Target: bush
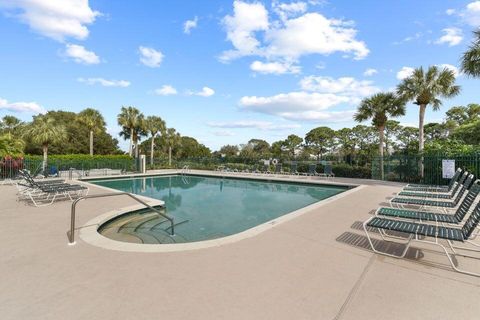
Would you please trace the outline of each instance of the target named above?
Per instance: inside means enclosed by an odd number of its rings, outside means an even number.
[[[48,155],[48,164],[50,167],[54,166],[59,170],[67,170],[71,168],[84,170],[105,168],[116,169],[120,169],[130,171],[135,168],[135,160],[131,157],[127,155],[96,155],[92,156],[84,154],[69,154],[65,155]],[[35,155],[28,155],[24,157],[26,162],[37,163],[41,163],[43,159],[43,156]]]
[[[336,177],[358,178],[367,179],[371,179],[371,168],[368,166],[351,166],[347,164],[341,163],[339,164],[335,164],[332,166],[333,172],[334,173]]]

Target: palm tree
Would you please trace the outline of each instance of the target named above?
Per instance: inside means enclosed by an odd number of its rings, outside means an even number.
[[[106,124],[104,119],[100,112],[96,110],[91,108],[87,108],[78,114],[78,121],[88,129],[89,131],[90,155],[93,156],[93,141],[94,132],[98,133]]]
[[[0,135],[0,159],[6,156],[15,156],[23,154],[23,149],[24,151],[25,144],[23,140],[14,138],[10,133]]]
[[[480,77],[480,29],[474,32],[474,36],[475,38],[467,51],[463,55],[461,59],[461,71],[467,75],[473,77]]]
[[[180,134],[176,132],[177,131],[173,128],[168,128],[164,136],[165,136],[165,144],[167,148],[168,146],[169,160],[169,166],[171,166],[172,158],[172,148],[179,144],[181,140]]]
[[[379,144],[380,166],[380,172],[382,180],[384,179],[384,168],[383,163],[385,134],[384,136],[385,127],[389,117],[397,117],[405,114],[405,102],[400,99],[393,93],[387,92],[389,93],[378,93],[362,100],[354,117],[355,121],[360,122],[364,121],[368,119],[372,119],[372,125],[379,131]]]
[[[164,134],[166,130],[166,125],[165,121],[161,118],[157,116],[148,116],[145,120],[145,130],[150,133],[151,137],[150,163],[152,165],[153,165],[154,153],[155,141],[154,143],[155,138],[158,133]]]
[[[121,132],[125,139],[130,139],[129,150],[129,155],[132,156],[133,152],[133,145],[137,143],[138,141],[139,132],[143,125],[143,115],[139,110],[134,107],[129,106],[127,107],[122,107],[120,113],[117,118],[119,125],[123,127],[123,132]],[[138,148],[136,148],[136,153],[138,153]]]
[[[44,173],[46,170],[48,159],[48,148],[51,143],[58,143],[63,141],[67,139],[67,134],[65,126],[61,125],[58,125],[55,119],[46,115],[40,115],[35,117],[33,122],[26,130],[24,135],[29,138],[30,138],[33,143],[41,144],[43,151],[43,169]]]
[[[435,111],[439,109],[442,103],[439,98],[450,98],[459,94],[461,86],[455,85],[455,75],[452,70],[445,68],[441,70],[436,66],[430,66],[425,73],[422,67],[415,69],[412,75],[406,78],[398,85],[397,90],[398,95],[405,101],[412,101],[419,106],[419,153],[422,154],[424,147],[424,124],[425,112],[427,105],[431,105]],[[423,161],[422,156],[419,167],[420,175],[423,179],[424,174]]]

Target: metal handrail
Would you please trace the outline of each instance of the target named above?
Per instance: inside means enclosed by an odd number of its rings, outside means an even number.
[[[74,245],[75,243],[74,236],[75,226],[76,206],[78,202],[85,199],[106,197],[126,195],[147,207],[161,216],[170,221],[171,235],[174,236],[174,219],[163,213],[157,209],[149,205],[145,202],[132,194],[127,192],[118,192],[114,193],[108,193],[92,195],[83,196],[73,201],[71,208],[71,221],[70,230],[68,235],[69,241],[69,245]]]

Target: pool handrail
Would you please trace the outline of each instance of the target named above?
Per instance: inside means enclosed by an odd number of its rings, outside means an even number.
[[[163,213],[157,209],[149,205],[145,202],[132,194],[127,192],[115,192],[113,193],[106,193],[91,195],[83,196],[78,198],[73,201],[71,208],[71,219],[70,230],[67,234],[69,239],[69,245],[74,245],[75,241],[74,237],[75,225],[76,207],[77,203],[84,199],[97,198],[116,196],[126,195],[137,201],[166,219],[170,221],[171,235],[175,235],[174,228],[174,219],[171,217]]]

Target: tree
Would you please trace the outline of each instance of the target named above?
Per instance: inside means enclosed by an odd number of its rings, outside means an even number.
[[[476,121],[471,122],[461,126],[457,128],[453,131],[452,137],[455,139],[461,140],[462,141],[466,144],[471,145],[480,145],[480,120],[476,120]]]
[[[94,152],[94,132],[98,133],[102,131],[106,124],[104,119],[100,112],[96,110],[91,108],[87,108],[79,113],[77,117],[78,121],[89,130],[89,147],[90,155],[93,156]]]
[[[17,156],[23,154],[23,152],[25,145],[24,141],[20,139],[15,138],[12,134],[8,133],[5,134],[1,135],[0,136],[0,159],[6,156]]]
[[[392,120],[387,120],[385,127],[385,149],[387,153],[391,154],[391,151],[395,151],[396,147],[396,138],[400,131],[402,127],[398,121]]]
[[[480,104],[475,104],[473,103],[466,106],[456,106],[449,109],[446,113],[446,119],[456,122],[458,125],[462,125],[465,123],[472,122],[480,119]]]
[[[163,136],[165,145],[168,149],[169,161],[169,166],[171,166],[172,158],[172,149],[176,146],[180,145],[181,141],[180,133],[179,135],[174,128],[168,128]]]
[[[180,147],[179,157],[184,158],[194,158],[209,157],[211,154],[211,150],[204,145],[199,143],[196,139],[186,136],[182,136],[180,143],[181,149]]]
[[[419,106],[419,152],[422,153],[424,148],[424,124],[425,112],[427,105],[431,105],[434,110],[438,110],[442,103],[440,98],[450,98],[459,94],[461,86],[455,85],[455,75],[453,71],[446,68],[440,69],[436,66],[430,66],[425,73],[422,67],[415,69],[412,75],[404,79],[397,87],[397,93],[406,101],[412,101]],[[420,175],[423,179],[424,174],[423,163],[423,158],[421,158],[419,167]]]
[[[419,129],[414,127],[402,127],[397,137],[400,142],[402,143],[403,149],[405,154],[407,154],[414,150],[418,150],[418,135]]]
[[[239,150],[238,146],[234,145],[225,145],[220,148],[219,153],[227,157],[233,157],[238,155],[239,154]]]
[[[461,59],[461,71],[467,75],[473,77],[480,77],[480,29],[474,32],[474,39],[468,49],[463,55]]]
[[[293,135],[289,135],[285,141],[284,139],[283,145],[288,151],[292,158],[295,158],[295,151],[299,148],[303,141],[304,140],[300,137],[296,135],[292,134]]]
[[[311,130],[306,134],[305,141],[306,144],[309,149],[314,152],[317,157],[317,160],[320,160],[323,154],[327,151],[329,146],[331,146],[335,135],[335,131],[328,127],[322,126],[324,127],[318,127]]]
[[[161,118],[157,116],[148,116],[145,120],[145,130],[150,133],[151,137],[150,156],[150,164],[153,164],[154,154],[155,141],[155,137],[160,133],[160,134],[164,134],[166,130],[166,125],[165,121]]]
[[[33,142],[41,145],[43,152],[43,164],[42,166],[45,173],[48,161],[48,148],[51,143],[60,142],[67,139],[67,135],[65,127],[62,125],[57,124],[56,120],[46,115],[40,115],[35,117],[31,125],[29,125],[25,132],[25,136],[30,138]]]
[[[372,124],[379,132],[379,144],[380,166],[380,175],[383,181],[384,177],[384,168],[383,164],[384,150],[384,131],[388,117],[397,117],[405,114],[405,103],[392,93],[378,93],[362,100],[354,117],[357,122],[361,122],[371,118]]]
[[[7,115],[5,116],[4,116],[0,122],[0,128],[3,133],[6,133],[12,135],[22,126],[23,122],[19,119],[13,116]]]
[[[143,131],[143,126],[144,116],[139,110],[131,106],[126,107],[122,107],[120,113],[117,118],[118,124],[123,127],[123,131],[119,134],[126,139],[130,139],[129,150],[129,155],[132,156],[133,154],[133,147],[135,144],[136,152],[136,156],[138,156],[138,142],[139,138]]]

